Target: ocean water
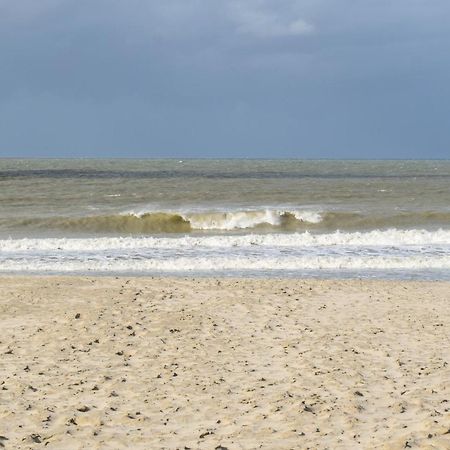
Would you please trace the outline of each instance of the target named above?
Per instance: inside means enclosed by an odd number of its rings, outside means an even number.
[[[0,273],[83,273],[153,275],[290,276],[450,279],[450,161],[339,161],[265,160],[28,160],[0,159]]]

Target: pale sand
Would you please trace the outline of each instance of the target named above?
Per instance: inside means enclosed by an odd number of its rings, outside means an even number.
[[[128,278],[4,277],[0,278],[0,446],[9,449],[34,448],[63,449],[127,448],[136,449],[213,449],[217,448],[240,449],[335,449],[410,448],[450,449],[450,283],[428,282],[171,279]]]

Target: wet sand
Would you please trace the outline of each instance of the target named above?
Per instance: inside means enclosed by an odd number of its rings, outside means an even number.
[[[0,448],[13,449],[39,448],[54,449],[257,449],[401,449],[405,448],[450,449],[450,282],[330,281],[315,280],[99,278],[83,277],[0,277]]]

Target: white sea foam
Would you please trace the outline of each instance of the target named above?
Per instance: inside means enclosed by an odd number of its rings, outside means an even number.
[[[277,226],[281,224],[281,215],[276,211],[264,210],[262,211],[241,211],[218,213],[190,213],[182,214],[181,216],[190,223],[193,229],[202,230],[228,230],[252,228],[261,224],[267,224]]]
[[[269,258],[264,259],[247,257],[221,257],[211,258],[197,257],[193,258],[147,259],[142,260],[126,259],[109,260],[101,259],[67,260],[63,261],[47,260],[37,260],[3,261],[0,265],[0,272],[41,272],[45,271],[56,272],[108,272],[112,273],[123,272],[216,272],[232,271],[244,273],[248,271],[262,271],[266,272],[275,271],[326,270],[412,270],[429,269],[450,270],[450,255],[439,257],[422,257],[418,256],[410,257],[325,257]]]
[[[306,211],[288,210],[287,212],[291,214],[298,220],[304,222],[315,223],[320,223],[322,219],[322,214],[316,211]]]
[[[397,246],[450,245],[450,230],[438,230],[434,231],[420,230],[405,230],[392,229],[388,230],[376,230],[368,232],[336,232],[325,234],[315,234],[308,232],[288,234],[258,234],[236,235],[200,236],[187,235],[180,237],[112,237],[90,238],[42,238],[6,239],[0,240],[0,255],[11,252],[50,251],[74,251],[81,252],[113,250],[152,249],[164,248],[181,249],[201,247],[212,248],[223,248],[256,246],[277,247],[293,247],[291,248],[318,246]]]
[[[304,270],[321,271],[328,270],[357,271],[380,270],[431,270],[450,271],[450,230],[404,230],[392,229],[366,232],[337,232],[326,234],[313,234],[309,232],[289,234],[277,234],[196,236],[190,235],[175,237],[128,237],[9,239],[0,240],[0,272],[93,272],[120,273],[126,272],[153,273],[209,272],[236,273],[285,271],[296,272]]]

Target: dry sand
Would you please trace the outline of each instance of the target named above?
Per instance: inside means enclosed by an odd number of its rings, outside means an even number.
[[[9,449],[35,448],[62,449],[177,449],[309,449],[409,448],[450,449],[450,283],[432,282],[336,281],[269,280],[36,277],[1,277],[0,288],[0,446]]]

